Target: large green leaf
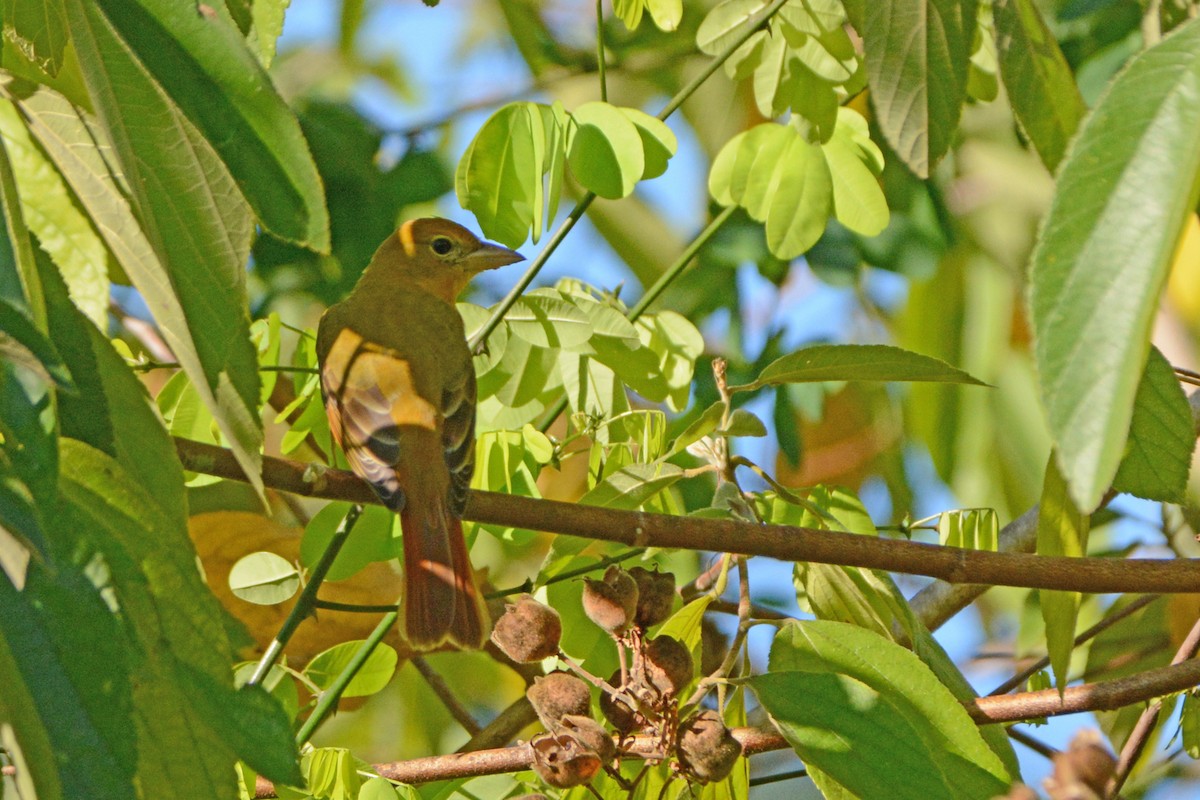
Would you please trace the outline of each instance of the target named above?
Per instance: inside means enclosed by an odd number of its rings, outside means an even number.
[[[1060,162],[1087,109],[1080,94],[1073,75],[1056,39],[1046,25],[1035,3],[1030,0],[996,0],[993,8],[1000,72],[1016,117],[1047,168],[1053,173]]]
[[[49,326],[77,383],[78,392],[59,396],[59,413],[63,435],[85,442],[111,456],[144,488],[176,526],[183,526],[187,511],[182,470],[173,444],[144,386],[130,370],[103,334],[87,320],[69,299],[61,280],[49,265],[44,265],[42,277],[46,292]]]
[[[1086,554],[1090,517],[1075,506],[1053,454],[1047,465],[1038,517],[1037,540],[1037,552],[1043,555],[1081,557]],[[1074,644],[1076,621],[1082,594],[1075,592],[1042,589],[1039,593],[1042,616],[1045,623],[1047,647],[1056,684],[1065,688]]]
[[[107,241],[147,302],[167,342],[208,405],[252,485],[261,491],[260,463],[261,425],[257,412],[259,393],[256,355],[249,339],[245,270],[253,224],[238,187],[217,154],[128,49],[106,16],[94,4],[68,0],[68,17],[90,94],[128,185],[134,213],[143,234],[118,226],[121,242]],[[54,156],[65,176],[84,183],[86,192],[77,192],[85,204],[112,200],[114,190],[92,141],[83,146],[89,152]],[[51,138],[56,130],[66,135],[52,144],[35,131],[49,152],[92,137],[75,112],[64,119],[42,119]],[[88,209],[95,219],[115,215],[117,223],[129,223],[119,202],[114,209]],[[57,104],[40,92],[43,109]]]
[[[877,634],[845,623],[817,620],[790,624],[779,632],[772,647],[769,672],[747,680],[776,725],[806,764],[817,768],[858,797],[922,800],[966,800],[1004,794],[1010,781],[1003,763],[988,747],[975,724],[952,694],[914,654]]]
[[[1127,451],[1122,460],[1113,483],[1114,489],[1148,499],[1171,503],[1183,503],[1195,440],[1195,429],[1188,401],[1168,361],[1156,348],[1152,348],[1136,395]]]
[[[108,255],[103,241],[71,196],[62,177],[32,140],[31,133],[12,103],[0,101],[0,135],[4,136],[15,174],[24,218],[31,232],[35,234],[41,246],[53,259],[67,283],[73,300],[98,327],[106,327],[109,301]]]
[[[180,518],[173,519],[115,460],[84,443],[63,439],[61,492],[65,507],[57,522],[63,539],[79,538],[79,559],[94,549],[106,567],[106,590],[120,609],[127,642],[123,650],[130,659],[137,735],[138,778],[146,795],[172,794],[171,786],[188,785],[198,796],[232,796],[233,764],[239,758],[276,781],[295,782],[298,778],[295,747],[282,708],[253,692],[241,694],[234,690],[230,664],[232,649],[224,627],[222,610],[194,564],[196,556]],[[257,720],[253,728],[246,725],[246,704],[253,706]],[[181,751],[189,752],[189,759],[178,759]]]
[[[0,694],[0,720],[13,728],[39,798],[91,798],[121,800],[138,796],[135,787],[136,748],[132,715],[130,677],[117,619],[101,598],[101,586],[93,585],[76,565],[57,565],[54,571],[35,561],[20,578],[20,590],[3,568],[0,573],[0,678],[5,688]]]
[[[0,30],[5,48],[13,47],[27,60],[36,65],[49,76],[56,76],[63,65],[65,49],[69,39],[65,11],[61,0],[39,0],[35,2],[25,2],[21,0],[4,0],[0,5],[0,17],[3,21]]]
[[[792,383],[857,380],[862,381],[933,382],[987,385],[970,375],[938,359],[887,345],[814,345],[784,356],[767,366],[755,381],[749,384],[733,387],[733,391],[750,391],[769,385]]]
[[[1187,217],[1200,197],[1200,20],[1192,20],[1134,59],[1116,79],[1085,122],[1060,169],[1056,195],[1032,256],[1030,303],[1042,397],[1063,474],[1076,504],[1085,512],[1095,508],[1112,481],[1125,448],[1136,391],[1149,348],[1149,334],[1163,284]]]
[[[172,0],[96,0],[95,4],[105,18],[132,57],[137,60],[198,129],[223,160],[264,227],[277,236],[324,252],[329,250],[329,225],[321,182],[296,119],[236,29],[220,14],[203,14]]]
[[[975,25],[976,3],[972,0],[900,0],[884,3],[872,2],[848,5],[852,23],[862,36],[868,80],[879,126],[890,145],[911,170],[924,179],[950,147],[965,99],[971,46]]]

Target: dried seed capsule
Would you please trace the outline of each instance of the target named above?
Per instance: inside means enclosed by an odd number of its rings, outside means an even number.
[[[675,596],[675,577],[672,573],[651,571],[635,565],[628,572],[638,586],[638,600],[634,624],[644,630],[664,621],[670,616]]]
[[[1094,730],[1086,729],[1079,732],[1072,740],[1067,750],[1055,755],[1053,775],[1044,779],[1043,786],[1053,800],[1065,800],[1072,798],[1105,797],[1106,787],[1116,768],[1116,760],[1104,745],[1098,733]]]
[[[530,743],[533,753],[533,769],[548,785],[558,788],[568,788],[587,783],[603,768],[600,756],[588,749],[570,733],[557,734],[544,734],[533,739]]]
[[[507,605],[504,613],[496,622],[491,635],[492,641],[513,661],[523,663],[539,661],[557,653],[562,631],[561,619],[556,611],[526,594],[517,598],[515,602]]]
[[[693,676],[693,658],[687,647],[673,637],[660,635],[646,644],[644,654],[646,665],[646,679],[661,695],[675,697],[690,683]]]
[[[602,580],[585,579],[582,601],[584,610],[589,619],[603,629],[611,633],[620,633],[626,630],[632,622],[637,609],[638,597],[637,585],[627,572],[614,565],[607,570]]]
[[[527,689],[526,694],[543,724],[549,729],[554,729],[565,715],[578,715],[585,716],[589,714],[590,694],[587,684],[579,678],[564,672],[553,672],[535,679],[534,684]]]
[[[724,724],[719,714],[711,710],[702,710],[681,723],[678,732],[678,756],[681,767],[688,776],[703,783],[721,780],[729,775],[743,751],[742,746]]]
[[[599,704],[601,712],[616,731],[623,736],[639,728],[638,714],[630,706],[623,701],[611,696],[608,692],[600,691]],[[621,676],[619,668],[609,679],[609,685],[618,686]]]
[[[602,762],[608,763],[615,757],[616,747],[611,735],[602,725],[589,716],[567,715],[561,719],[562,730],[570,733],[587,748],[600,756]]]

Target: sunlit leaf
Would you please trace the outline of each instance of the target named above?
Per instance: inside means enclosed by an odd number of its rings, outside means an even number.
[[[791,383],[858,380],[862,381],[935,382],[987,385],[968,374],[938,359],[887,345],[813,345],[782,357],[766,367],[753,383],[732,388],[738,391],[754,390],[763,386]]]
[[[640,130],[621,109],[604,102],[589,102],[580,106],[569,114],[573,122],[573,132],[569,140],[567,160],[573,175],[585,187],[603,198],[616,199],[628,196],[645,172],[645,158]]]
[[[1169,363],[1157,349],[1152,347],[1135,399],[1128,446],[1113,482],[1114,489],[1148,499],[1171,503],[1183,502],[1195,441],[1195,429],[1188,401]]]
[[[1040,555],[1082,557],[1086,554],[1090,517],[1075,505],[1053,454],[1047,465],[1038,518],[1037,539],[1037,551]],[[1061,688],[1066,686],[1071,657],[1074,646],[1076,620],[1082,595],[1078,592],[1041,589],[1039,593],[1042,616],[1045,623],[1047,648],[1056,685]]]
[[[395,673],[398,661],[397,653],[390,645],[380,643],[374,649],[342,693],[343,697],[362,697],[376,694],[388,684]],[[337,645],[317,655],[305,668],[304,675],[320,689],[328,689],[341,672],[346,669],[364,643],[363,641],[349,641]]]
[[[1113,480],[1126,445],[1136,392],[1149,348],[1149,334],[1176,247],[1200,192],[1200,20],[1192,20],[1152,47],[1138,54],[1114,81],[1086,121],[1059,170],[1055,199],[1041,231],[1032,258],[1029,296],[1042,398],[1062,471],[1076,505],[1086,512],[1095,508]]]

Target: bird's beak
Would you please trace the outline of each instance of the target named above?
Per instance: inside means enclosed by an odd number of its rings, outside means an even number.
[[[519,253],[503,246],[488,242],[483,242],[480,247],[466,256],[461,263],[472,273],[476,273],[523,261],[524,257]]]

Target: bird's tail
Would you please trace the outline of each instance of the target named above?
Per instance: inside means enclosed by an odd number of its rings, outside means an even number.
[[[404,540],[405,570],[405,612],[406,638],[416,649],[429,649],[450,641],[463,648],[476,649],[483,645],[489,633],[486,609],[471,568],[460,519],[441,503],[419,503],[410,498],[400,514]]]

